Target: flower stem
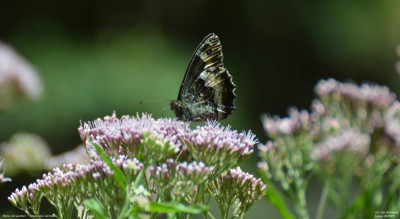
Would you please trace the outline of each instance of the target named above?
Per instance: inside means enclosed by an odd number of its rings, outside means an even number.
[[[129,190],[130,192],[129,186],[131,186],[131,183],[127,183],[125,203],[124,204],[118,218],[127,218],[129,215],[130,199],[129,201],[130,195]],[[143,178],[145,168],[142,168],[138,174],[136,178],[134,183],[134,187],[133,189],[137,188],[140,182],[141,182],[142,176]]]
[[[323,214],[325,209],[327,197],[328,191],[328,183],[325,183],[321,194],[319,204],[317,209],[316,218],[317,219],[321,219],[323,218]]]

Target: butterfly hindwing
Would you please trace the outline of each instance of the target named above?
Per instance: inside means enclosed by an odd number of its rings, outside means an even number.
[[[197,48],[190,61],[180,88],[177,101],[171,101],[171,108],[180,119],[184,120],[199,121],[208,119],[221,120],[227,117],[233,110],[235,108],[233,103],[235,96],[234,92],[235,86],[232,81],[232,77],[224,67],[222,61],[223,57],[221,44],[218,38],[215,34],[208,34]]]

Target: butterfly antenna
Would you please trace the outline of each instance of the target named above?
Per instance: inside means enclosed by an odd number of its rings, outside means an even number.
[[[167,101],[169,102],[173,100],[160,99],[162,100],[142,100],[138,103],[140,104],[145,103],[160,102]]]

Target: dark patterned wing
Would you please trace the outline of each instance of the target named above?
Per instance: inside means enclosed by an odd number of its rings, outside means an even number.
[[[206,36],[196,49],[189,63],[183,80],[179,91],[178,100],[180,100],[190,93],[190,90],[197,90],[192,88],[193,85],[196,80],[199,79],[200,74],[211,67],[218,67],[223,66],[222,59],[223,57],[221,44],[217,36],[213,33]]]
[[[218,37],[215,34],[211,33],[204,38],[195,51],[190,61],[180,88],[177,101],[173,101],[171,108],[174,110],[178,117],[195,121],[209,119],[221,120],[227,117],[233,110],[235,108],[233,103],[235,96],[234,92],[235,86],[232,81],[232,77],[224,67],[222,61],[223,57],[221,44]]]

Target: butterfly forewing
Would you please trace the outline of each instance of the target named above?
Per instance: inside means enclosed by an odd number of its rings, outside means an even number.
[[[193,93],[188,90],[194,82],[200,75],[204,70],[209,69],[213,65],[217,65],[222,66],[222,52],[221,45],[218,38],[215,34],[211,33],[212,34],[207,35],[203,40],[198,46],[195,51],[189,63],[182,83],[179,91],[178,100],[181,100],[182,95]]]
[[[177,101],[171,101],[171,108],[180,119],[185,120],[198,121],[210,119],[215,120],[220,120],[226,118],[233,110],[235,108],[233,103],[235,96],[234,92],[235,86],[232,81],[232,77],[224,67],[222,61],[223,57],[221,44],[217,36],[213,33],[206,36],[197,48],[190,61],[180,88]]]

